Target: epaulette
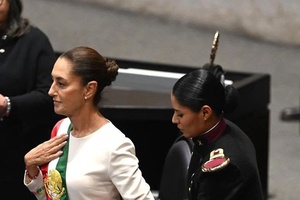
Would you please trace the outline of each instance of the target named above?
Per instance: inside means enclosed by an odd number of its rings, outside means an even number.
[[[202,168],[202,172],[212,172],[217,171],[223,168],[229,164],[230,160],[229,158],[225,156],[224,151],[222,148],[218,148],[220,149],[213,150],[210,154],[210,159],[202,165],[201,170]]]

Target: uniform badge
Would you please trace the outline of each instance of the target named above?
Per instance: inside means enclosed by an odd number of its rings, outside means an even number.
[[[65,193],[65,189],[63,186],[62,179],[60,173],[55,169],[52,170],[51,169],[47,175],[45,182],[45,188],[48,195],[52,200],[59,200],[64,193]]]
[[[228,165],[230,161],[230,159],[224,155],[224,150],[221,148],[214,150],[210,153],[210,159],[202,165],[201,170],[202,168],[202,172],[213,172],[221,169]]]

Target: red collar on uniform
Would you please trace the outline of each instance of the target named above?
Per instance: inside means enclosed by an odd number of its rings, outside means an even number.
[[[206,139],[208,143],[211,143],[215,141],[224,134],[226,126],[225,120],[222,118],[217,126],[207,133],[201,136],[202,137]]]
[[[212,143],[222,136],[224,134],[226,126],[225,120],[222,118],[218,124],[211,130],[206,133],[201,135],[194,138],[193,139],[193,140],[195,144],[199,144],[200,146],[204,144],[211,143]]]

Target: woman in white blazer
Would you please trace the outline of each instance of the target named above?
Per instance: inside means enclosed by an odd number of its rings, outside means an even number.
[[[99,103],[101,99],[101,94],[103,89],[115,80],[118,73],[118,66],[115,61],[103,57],[96,51],[88,47],[77,47],[62,54],[57,60],[51,73],[53,82],[48,94],[53,98],[55,112],[66,117],[58,122],[54,127],[52,131],[51,139],[34,148],[26,154],[24,158],[26,166],[24,177],[24,183],[37,199],[55,199],[84,200],[92,199],[111,200],[117,200],[121,199],[128,200],[155,200],[150,190],[150,186],[146,182],[139,168],[139,162],[135,154],[135,147],[131,140],[128,138],[106,118],[99,111]]]

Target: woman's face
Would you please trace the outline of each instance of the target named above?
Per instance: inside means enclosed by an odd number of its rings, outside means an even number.
[[[171,94],[171,103],[174,110],[174,112],[172,118],[172,123],[177,124],[178,129],[182,132],[183,136],[187,138],[195,137],[203,133],[207,130],[207,127],[205,127],[204,119],[201,108],[199,112],[194,112],[189,108],[185,106],[180,105],[173,94]]]
[[[48,93],[53,99],[54,103],[54,109],[56,113],[64,116],[71,117],[79,113],[83,107],[85,100],[84,98],[85,96],[86,87],[81,84],[81,78],[71,73],[72,67],[71,62],[64,58],[58,58],[54,66],[51,74],[52,76],[53,82],[50,89]]]
[[[3,3],[1,4],[0,5],[0,27],[4,27],[6,25],[8,17],[9,9],[10,8],[9,1],[7,0],[0,0],[0,3]]]

